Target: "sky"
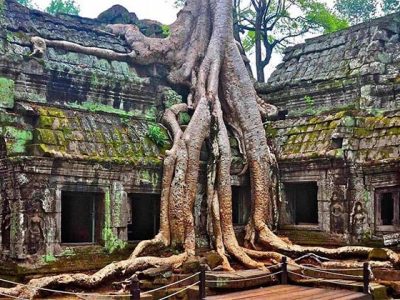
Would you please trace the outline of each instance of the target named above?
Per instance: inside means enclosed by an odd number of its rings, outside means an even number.
[[[176,19],[176,15],[178,11],[173,4],[174,0],[76,0],[74,1],[80,5],[80,15],[84,17],[95,18],[102,12],[114,5],[119,4],[125,7],[131,12],[135,12],[140,19],[151,19],[159,21],[165,24],[170,24]],[[50,2],[50,0],[32,0],[43,10]]]
[[[102,12],[114,5],[119,4],[127,8],[131,12],[135,12],[140,19],[149,19],[156,20],[164,24],[170,24],[175,20],[178,9],[173,6],[174,0],[76,0],[74,1],[80,5],[80,15],[84,17],[95,18]],[[266,78],[268,78],[275,68],[282,60],[282,55],[275,53],[272,58],[270,63],[265,70]],[[51,0],[33,0],[39,7],[41,10],[47,7]],[[255,68],[254,69],[255,61],[254,54],[249,56],[254,74]]]

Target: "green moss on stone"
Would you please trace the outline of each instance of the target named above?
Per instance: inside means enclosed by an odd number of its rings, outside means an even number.
[[[276,137],[278,133],[278,129],[275,128],[270,124],[265,127],[266,136],[270,138],[274,138]]]
[[[35,129],[34,134],[35,140],[40,143],[43,144],[56,145],[58,144],[57,139],[55,135],[53,130],[47,129],[41,129],[37,128],[39,129]]]
[[[400,127],[394,127],[387,129],[386,134],[389,135],[400,135]]]
[[[371,133],[372,132],[367,129],[363,128],[355,128],[354,131],[355,135],[360,138],[369,136]]]
[[[65,145],[66,143],[65,137],[64,136],[62,132],[63,131],[53,131],[55,136],[56,136],[58,146],[59,145]]]
[[[55,118],[54,117],[46,116],[42,116],[42,114],[39,118],[39,122],[38,126],[41,128],[52,128],[52,126],[54,122]]]
[[[10,126],[6,126],[2,128],[1,129],[2,135],[8,138],[11,138],[17,140],[31,141],[33,138],[32,132],[28,130],[25,130]]]
[[[108,252],[111,253],[118,249],[123,249],[125,248],[127,243],[121,240],[113,233],[112,226],[111,213],[112,209],[111,204],[110,192],[107,190],[105,193],[105,216],[104,227],[102,233],[102,237],[105,244],[105,247]]]
[[[2,77],[0,77],[0,107],[5,108],[13,108],[14,106],[14,81],[10,79]]]
[[[10,156],[27,153],[26,152],[26,148],[27,142],[24,140],[8,140],[6,145],[7,149],[7,154]]]
[[[354,127],[356,123],[356,121],[353,117],[347,116],[343,119],[343,120],[342,124],[346,127]]]

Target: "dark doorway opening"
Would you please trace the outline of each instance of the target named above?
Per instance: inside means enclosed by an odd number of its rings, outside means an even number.
[[[316,182],[304,182],[300,183],[286,183],[285,186],[286,199],[288,204],[288,209],[289,209],[293,224],[300,225],[318,224],[318,203],[317,199],[318,187]]]
[[[128,240],[134,241],[137,240],[144,240],[153,238],[157,234],[159,230],[160,222],[160,195],[152,194],[131,194],[130,197],[131,204],[132,222],[128,226]]]
[[[4,137],[0,137],[0,159],[5,158],[7,155],[6,141],[5,141]]]
[[[1,206],[0,205],[1,213],[1,244],[1,250],[4,251],[10,250],[11,240],[10,230],[11,226],[10,218],[11,212],[9,201],[6,197],[5,197]],[[1,188],[3,184],[1,181],[3,179],[0,179],[0,186]],[[3,189],[2,192],[4,196],[6,193]]]
[[[398,185],[393,187],[388,187],[376,189],[375,194],[375,218],[376,222],[377,230],[382,231],[400,231],[400,188]]]
[[[384,193],[382,194],[381,203],[381,217],[382,225],[393,225],[394,209],[394,201],[392,193]]]
[[[63,191],[61,202],[62,206],[61,219],[61,239],[62,243],[98,243],[101,239],[101,235],[102,225],[104,221],[104,194],[100,193],[78,192],[71,192]]]
[[[250,214],[251,208],[251,195],[249,187],[232,186],[232,221],[234,225],[245,225],[247,222]]]

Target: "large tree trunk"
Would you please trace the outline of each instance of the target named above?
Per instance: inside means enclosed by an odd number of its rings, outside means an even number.
[[[200,151],[204,142],[208,141],[210,155],[207,188],[210,222],[209,230],[216,250],[224,258],[223,267],[227,270],[232,270],[226,255],[229,254],[248,268],[264,268],[263,264],[254,259],[261,258],[279,259],[282,255],[272,252],[262,252],[254,250],[272,250],[293,256],[309,252],[332,257],[339,257],[343,255],[356,255],[367,256],[371,249],[362,247],[346,247],[338,249],[306,248],[291,244],[277,237],[270,228],[274,222],[276,190],[272,173],[277,163],[268,146],[261,116],[274,111],[273,107],[264,104],[258,98],[233,36],[232,27],[232,0],[188,0],[186,5],[178,15],[177,21],[171,26],[172,35],[165,39],[149,38],[142,35],[137,28],[131,25],[111,25],[110,29],[116,34],[124,36],[133,51],[125,57],[142,64],[161,63],[170,67],[169,80],[176,84],[187,85],[191,91],[187,103],[175,105],[165,111],[163,121],[173,135],[173,146],[167,153],[164,162],[161,202],[160,232],[154,239],[140,243],[128,260],[109,265],[92,275],[62,275],[32,280],[30,284],[38,287],[75,285],[84,288],[92,288],[115,276],[128,275],[136,271],[156,265],[179,265],[188,257],[195,254],[195,236],[193,212],[200,167]],[[227,125],[234,130],[245,152],[250,176],[252,209],[252,214],[246,229],[246,249],[239,246],[232,226],[231,155]],[[143,250],[154,244],[183,248],[183,254],[166,258],[148,257],[139,257]],[[102,49],[87,48],[66,42],[50,41],[53,47],[108,56]],[[190,123],[183,132],[177,121],[178,113],[189,110],[194,110]],[[0,289],[0,293],[15,295],[35,294],[32,290],[20,286],[12,289]],[[399,259],[395,253],[387,250],[388,259],[398,265]]]

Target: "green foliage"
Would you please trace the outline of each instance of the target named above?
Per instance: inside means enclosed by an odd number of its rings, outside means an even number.
[[[310,1],[304,7],[305,17],[310,26],[314,25],[322,28],[324,33],[329,33],[337,31],[343,29],[347,28],[349,25],[346,19],[339,17],[332,12],[325,4],[318,2],[314,1]]]
[[[316,114],[315,105],[314,99],[310,96],[306,95],[305,97],[304,95],[304,100],[307,106],[306,110],[303,113],[303,114],[308,115],[314,115]]]
[[[32,0],[17,0],[17,2],[29,8],[34,8],[34,6],[32,2]]]
[[[247,52],[252,51],[255,45],[259,46],[255,48],[256,54],[256,61],[258,80],[263,82],[262,70],[269,64],[273,52],[277,51],[281,51],[286,47],[294,43],[299,43],[299,38],[309,33],[323,33],[333,32],[348,27],[347,21],[337,16],[335,12],[328,8],[324,1],[320,0],[293,0],[289,1],[279,0],[273,0],[269,1],[263,0],[256,1],[244,0],[240,1],[234,0],[234,12],[233,12],[235,36],[236,38],[240,37],[244,51]]]
[[[189,114],[186,112],[180,112],[178,118],[179,116],[179,124],[184,125],[190,124],[189,123],[191,118]]]
[[[150,108],[150,109],[146,111],[145,116],[146,120],[153,122],[156,122],[157,118],[157,111],[155,107],[154,107]]]
[[[10,43],[14,42],[14,36],[11,32],[7,32],[6,37],[7,42]]]
[[[367,113],[376,117],[383,117],[385,112],[384,110],[377,108],[366,108],[366,111]]]
[[[383,0],[382,10],[384,14],[388,14],[400,11],[400,1],[398,0],[385,0],[384,2]]]
[[[172,89],[168,89],[163,92],[163,101],[166,108],[169,108],[176,104],[182,103],[183,100],[181,95],[180,95]]]
[[[384,15],[397,12],[400,10],[400,0],[379,0],[381,1],[373,0],[337,0],[335,4],[335,9],[339,14],[341,16],[349,20],[352,25],[367,21],[374,18]]]
[[[48,13],[52,14],[56,14],[61,13],[73,15],[78,15],[80,11],[80,7],[79,6],[75,1],[76,0],[51,0],[49,6],[45,9]]]
[[[256,41],[256,38],[255,31],[247,31],[245,34],[244,38],[242,40],[242,45],[245,52],[250,52],[254,46]]]
[[[115,251],[119,249],[124,249],[126,246],[126,242],[123,241],[117,238],[110,227],[105,227],[102,232],[103,239],[105,242],[105,249],[106,249],[108,253],[112,253]]]
[[[47,254],[42,256],[42,260],[46,263],[56,262],[54,261],[56,261],[56,257],[55,259],[54,255],[50,254]]]
[[[148,136],[150,140],[151,140],[158,146],[162,148],[166,143],[168,139],[168,138],[165,132],[159,125],[155,124],[150,124],[148,128],[147,136]]]
[[[376,1],[372,0],[337,0],[335,4],[335,8],[339,13],[343,17],[349,20],[351,24],[355,24],[363,22],[368,20],[376,16],[377,8]]]
[[[168,25],[161,25],[162,33],[163,37],[169,37],[170,35],[170,26]]]
[[[310,96],[306,95],[305,97],[304,95],[304,100],[308,107],[313,107],[315,103],[314,104],[314,99]]]
[[[174,6],[178,8],[180,8],[184,6],[186,1],[187,0],[175,0],[174,2]]]

